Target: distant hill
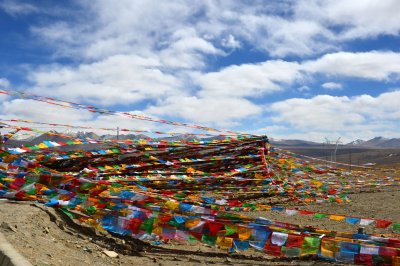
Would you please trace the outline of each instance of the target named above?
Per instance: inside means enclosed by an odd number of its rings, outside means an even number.
[[[301,140],[282,140],[270,139],[270,141],[271,145],[276,146],[319,146],[322,144],[318,143],[309,141]]]
[[[358,140],[348,143],[347,145],[359,147],[374,148],[400,148],[400,138],[392,138],[390,139],[382,137],[376,137],[366,141]]]
[[[136,139],[144,139],[151,140],[151,138],[143,134],[137,134],[139,135],[133,134],[120,135],[117,137],[117,135],[113,135],[107,134],[108,135],[103,135],[98,138],[98,139],[109,140],[115,140],[118,138],[120,140],[124,140],[131,139],[135,140]]]
[[[348,143],[345,145],[352,145],[357,146],[361,145],[366,142],[366,141],[359,139],[356,140]]]
[[[392,138],[376,137],[366,141],[359,139],[350,142],[346,144],[340,144],[339,147],[350,148],[365,148],[372,149],[370,148],[383,149],[400,148],[400,138]],[[7,142],[7,146],[16,146],[25,145],[29,146],[39,144],[45,140],[52,141],[59,141],[64,142],[70,139],[45,133],[35,138],[30,137],[26,139],[11,139]],[[297,147],[322,148],[328,145],[325,143],[319,143],[310,141],[295,139],[279,139],[269,138],[271,145],[279,147]],[[194,136],[186,135],[185,134],[168,137],[152,138],[143,134],[128,134],[124,135],[122,134],[118,136],[120,140],[133,139],[145,139],[149,140],[154,139],[171,141],[178,140],[200,140],[201,138]],[[104,140],[113,140],[117,139],[117,136],[108,134],[100,136],[93,132],[77,131],[79,132],[70,132],[65,134],[74,138],[87,139],[85,138]],[[207,140],[220,139],[225,138],[220,136],[202,138],[202,139]],[[330,144],[327,146],[334,146],[334,144]]]
[[[350,142],[346,144],[340,144],[339,147],[358,148],[368,148],[385,149],[396,148],[394,149],[400,148],[400,138],[390,138],[392,139],[381,137],[376,137],[366,141],[359,139]],[[278,140],[271,138],[270,142],[273,146],[282,147],[318,147],[325,146],[327,143],[320,143],[302,140],[296,140],[298,139],[290,140]],[[330,146],[335,146],[331,142]]]

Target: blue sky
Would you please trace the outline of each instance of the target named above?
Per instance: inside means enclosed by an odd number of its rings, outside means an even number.
[[[342,0],[256,1],[169,1],[135,0],[49,1],[0,0],[0,87],[64,99],[118,111],[127,111],[165,119],[267,135],[273,138],[298,138],[317,141],[341,137],[345,141],[371,138],[377,136],[400,137],[400,85],[400,18],[397,13],[400,8],[400,2],[395,0],[346,1]],[[29,119],[37,121],[70,123],[75,125],[114,126],[135,129],[172,130],[162,125],[117,117],[99,116],[82,111],[63,109],[32,101],[0,96],[0,119]],[[179,128],[174,131],[185,132],[189,129]]]

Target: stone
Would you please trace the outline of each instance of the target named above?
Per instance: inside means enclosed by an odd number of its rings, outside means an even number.
[[[109,257],[114,258],[118,257],[118,253],[117,253],[113,251],[107,250],[103,250],[103,253],[107,255]]]
[[[4,229],[10,230],[16,233],[17,231],[16,227],[11,225],[8,223],[3,221],[1,224],[1,227]]]

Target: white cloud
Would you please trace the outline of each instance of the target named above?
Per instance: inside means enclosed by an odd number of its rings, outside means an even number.
[[[254,34],[251,41],[255,41],[259,48],[270,53],[273,57],[283,57],[289,55],[300,55],[300,56],[317,54],[328,50],[332,50],[336,47],[333,45],[334,41],[329,42],[328,40],[334,40],[333,35],[330,31],[314,21],[306,20],[290,20],[274,17],[270,17],[267,19],[263,19],[260,26],[268,31],[267,33],[263,34],[261,38]]]
[[[62,22],[47,26],[38,26],[32,27],[32,31],[53,47],[59,56],[70,55],[80,56],[82,60],[100,60],[112,56],[122,54],[134,54],[146,57],[152,57],[161,53],[168,57],[174,56],[176,60],[172,66],[180,59],[193,67],[194,63],[187,60],[195,58],[198,63],[203,63],[195,57],[204,54],[216,54],[221,53],[212,43],[204,38],[205,33],[197,31],[194,18],[201,4],[189,4],[179,1],[138,1],[122,0],[114,2],[99,0],[98,1],[84,2],[79,3],[86,12],[82,17],[77,17],[67,22]]]
[[[32,73],[29,78],[36,86],[32,91],[37,94],[51,95],[66,99],[77,100],[83,98],[87,101],[103,105],[123,104],[127,105],[147,99],[155,99],[173,94],[181,87],[181,81],[174,76],[163,72],[159,69],[160,61],[156,58],[146,58],[130,55],[117,55],[101,61],[89,64],[81,64],[77,68],[51,65]]]
[[[400,17],[396,14],[400,7],[400,2],[396,0],[369,0],[359,1],[333,0],[326,0],[322,1],[316,0],[303,0],[297,2],[294,9],[295,15],[298,19],[302,19],[312,20],[326,28],[333,27],[340,29],[335,35],[335,39],[342,41],[360,38],[366,38],[375,37],[379,35],[398,35],[400,32]]]
[[[189,68],[189,69],[201,67],[205,65],[204,59],[204,55],[223,55],[224,53],[222,50],[218,49],[210,42],[204,38],[200,38],[194,29],[187,28],[185,29],[181,29],[176,32],[172,34],[170,41],[169,39],[170,44],[164,49],[160,50],[160,57],[162,62],[164,66],[168,67],[177,68]]]
[[[346,52],[342,52],[327,54],[316,60],[313,60],[303,63],[302,68],[303,70],[314,73],[322,73],[332,75],[379,80],[387,80],[392,77],[396,79],[400,78],[400,53],[390,52],[370,51],[372,52],[362,52],[356,53]]]
[[[291,127],[294,132],[302,132],[303,138],[309,139],[307,134],[313,132],[317,135],[342,135],[355,136],[358,134],[365,134],[371,137],[382,134],[381,132],[386,132],[395,135],[393,132],[400,130],[399,125],[395,122],[400,119],[400,111],[397,100],[400,96],[400,90],[384,93],[376,97],[368,95],[361,95],[353,97],[344,96],[340,97],[325,95],[319,95],[309,99],[295,98],[277,102],[271,105],[271,109],[274,114],[272,120],[280,124],[282,123]]]
[[[283,12],[290,12],[296,6],[292,5],[265,4],[265,2],[255,2],[251,5],[239,2],[215,1],[193,3],[185,1],[134,1],[122,0],[115,2],[100,0],[80,3],[87,10],[86,14],[72,21],[55,23],[49,26],[33,26],[32,31],[56,49],[56,54],[60,56],[80,55],[84,59],[96,60],[118,54],[136,53],[146,56],[150,53],[162,51],[167,54],[171,54],[187,62],[188,55],[215,54],[221,54],[215,46],[221,46],[227,49],[237,49],[241,47],[241,43],[247,43],[259,50],[264,51],[274,56],[297,55],[309,55],[335,48],[326,40],[335,40],[334,36],[331,31],[318,22],[308,19],[285,18],[278,16],[272,11]],[[180,35],[181,30],[186,33],[191,32],[192,36]],[[194,45],[193,49],[186,49]]]
[[[204,98],[192,96],[174,96],[167,99],[156,106],[149,107],[145,112],[155,115],[172,116],[182,117],[190,121],[196,121],[200,123],[208,123],[217,124],[221,126],[233,126],[232,121],[239,120],[254,115],[260,114],[263,109],[247,100],[240,98],[233,98],[229,97],[221,99],[222,98]]]
[[[314,55],[330,50],[337,50],[345,41],[357,38],[366,38],[384,34],[389,35],[398,35],[400,31],[400,19],[396,11],[400,9],[400,3],[396,0],[368,0],[364,1],[326,0],[286,1],[279,3],[267,3],[263,1],[252,1],[251,4],[238,1],[202,1],[194,3],[190,1],[139,1],[121,0],[116,2],[98,0],[79,3],[86,12],[68,23],[62,22],[49,26],[33,27],[35,33],[43,37],[46,43],[51,43],[68,54],[76,52],[87,58],[98,59],[117,54],[138,53],[148,56],[147,53],[166,49],[175,51],[174,42],[189,43],[191,38],[176,39],[175,33],[182,30],[193,32],[197,42],[207,43],[207,51],[215,52],[215,47],[221,45],[227,48],[239,48],[244,43],[276,57],[291,55]],[[189,53],[182,53],[183,60]]]
[[[282,61],[278,60],[279,61],[268,61],[257,64],[246,64],[230,66],[217,72],[214,72],[203,74],[198,73],[194,75],[194,78],[201,87],[202,89],[198,94],[204,97],[221,96],[225,95],[232,97],[259,96],[266,93],[270,93],[282,90],[281,83],[289,84],[302,77],[301,76],[299,70],[300,66],[296,63]]]
[[[32,92],[78,101],[82,98],[92,103],[110,106],[116,104],[123,104],[127,105],[146,100],[158,101],[156,105],[150,105],[148,109],[161,116],[160,110],[169,110],[176,116],[197,121],[227,124],[255,114],[255,110],[262,108],[248,100],[287,89],[296,82],[306,81],[308,75],[319,73],[338,76],[349,76],[368,79],[396,79],[400,71],[397,62],[400,55],[395,53],[373,51],[365,53],[348,53],[342,52],[325,55],[320,58],[299,63],[279,60],[271,60],[260,63],[236,65],[229,66],[218,71],[205,73],[199,72],[182,71],[174,73],[164,72],[163,56],[143,57],[132,55],[117,55],[94,63],[82,64],[77,67],[48,66],[36,72],[32,72],[29,78],[36,85]],[[222,114],[210,116],[205,119],[200,116],[186,115],[184,111],[185,106],[180,104],[187,98],[194,100],[195,103],[206,102],[213,102],[215,98],[223,105],[230,105],[233,100],[252,104],[251,112],[244,112],[237,115]],[[326,82],[321,87],[331,89],[341,89],[341,83]],[[199,47],[206,50],[208,46],[200,42],[199,44],[183,45],[183,49],[193,49],[190,47]],[[199,103],[195,108],[201,113],[209,111],[209,107]],[[309,90],[308,85],[303,85],[299,91]],[[192,85],[199,87],[197,91],[193,91]]]
[[[221,42],[222,46],[229,48],[236,49],[241,47],[241,43],[231,34],[229,34],[227,38],[223,38]]]
[[[341,90],[343,88],[342,84],[333,82],[325,82],[327,83],[323,83],[321,86],[326,89],[331,90]]]
[[[13,16],[29,14],[38,12],[39,10],[38,8],[31,4],[25,3],[21,1],[11,0],[4,0],[0,2],[0,9],[1,9],[5,12]]]
[[[272,104],[270,108],[278,114],[274,119],[274,121],[288,123],[297,128],[301,129],[334,130],[339,128],[343,129],[353,123],[359,123],[364,121],[364,117],[359,114],[351,112],[350,99],[347,97],[337,97],[326,95],[320,95],[310,99],[294,98]]]

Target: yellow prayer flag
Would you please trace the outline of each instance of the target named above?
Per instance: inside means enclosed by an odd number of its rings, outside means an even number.
[[[175,210],[178,209],[179,205],[179,202],[173,201],[168,201],[165,203],[165,207],[171,210]]]
[[[199,219],[190,219],[185,222],[185,226],[190,229],[191,228],[192,228],[199,224],[202,221]]]
[[[217,241],[216,239],[216,244],[222,249],[230,249],[232,247],[233,243],[233,238],[229,237],[222,236],[218,236]]]
[[[259,205],[262,209],[266,210],[270,210],[272,207],[273,206],[267,205]]]
[[[336,241],[327,239],[322,239],[321,246],[321,255],[325,257],[331,258],[335,258],[335,253],[339,251],[338,243]]]
[[[315,232],[319,234],[323,234],[327,235],[332,231],[321,229],[315,229]]]
[[[330,220],[341,221],[345,220],[346,217],[345,216],[337,215],[330,215],[329,218]]]
[[[252,233],[252,229],[247,228],[243,227],[238,227],[238,231],[237,231],[239,239],[242,241],[249,239]]]
[[[156,226],[158,227],[156,227],[152,230],[152,234],[153,233],[160,236],[162,235],[162,227]]]
[[[319,188],[319,186],[320,188],[323,184],[324,183],[318,180],[312,180],[311,183],[312,184]]]
[[[46,144],[42,143],[38,144],[37,147],[39,147],[41,149],[49,148],[48,147]]]

